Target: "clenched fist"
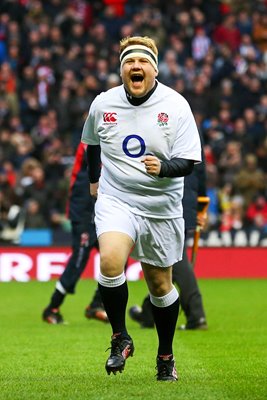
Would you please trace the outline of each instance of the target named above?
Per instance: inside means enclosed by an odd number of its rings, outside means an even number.
[[[147,173],[153,176],[158,176],[160,172],[161,168],[161,163],[159,159],[156,156],[152,155],[145,155],[141,161],[143,163],[144,163],[146,170]]]

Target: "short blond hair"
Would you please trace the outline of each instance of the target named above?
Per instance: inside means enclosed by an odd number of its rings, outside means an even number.
[[[123,38],[120,42],[120,55],[128,46],[135,45],[140,45],[145,46],[152,50],[153,53],[157,56],[158,56],[158,50],[155,41],[151,38],[147,36],[142,37],[140,36],[132,36],[134,37],[129,37]]]

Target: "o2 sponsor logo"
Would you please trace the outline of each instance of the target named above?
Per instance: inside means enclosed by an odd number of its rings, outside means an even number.
[[[132,135],[130,135],[126,136],[122,143],[122,148],[124,152],[128,157],[133,158],[137,158],[142,156],[145,154],[146,148],[145,142],[143,138],[138,135],[134,134]],[[130,145],[132,141],[138,141],[140,145],[140,150],[136,153],[130,152],[132,151],[128,149],[131,147]]]

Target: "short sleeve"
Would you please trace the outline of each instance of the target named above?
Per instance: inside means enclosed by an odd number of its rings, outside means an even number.
[[[184,98],[183,106],[180,114],[178,118],[176,137],[173,145],[171,158],[181,158],[193,160],[196,164],[197,163],[202,161],[201,152],[201,145],[200,138],[197,126],[192,112],[188,103]]]
[[[81,139],[81,142],[86,144],[89,145],[99,145],[100,141],[99,142],[99,137],[97,133],[96,124],[96,103],[97,97],[92,103],[87,117],[83,127]]]

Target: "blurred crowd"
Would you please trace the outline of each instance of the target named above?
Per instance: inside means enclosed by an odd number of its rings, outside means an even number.
[[[118,51],[119,41],[122,37],[134,35],[147,35],[154,38],[159,48],[159,80],[180,93],[189,101],[204,141],[208,194],[211,198],[208,229],[216,229],[220,232],[256,228],[267,233],[267,1],[164,0],[1,0],[0,7],[0,235],[7,225],[15,223],[22,209],[24,216],[25,228],[49,228],[60,231],[69,230],[69,225],[65,213],[70,175],[76,147],[80,140],[81,130],[92,100],[102,91],[120,84]]]

